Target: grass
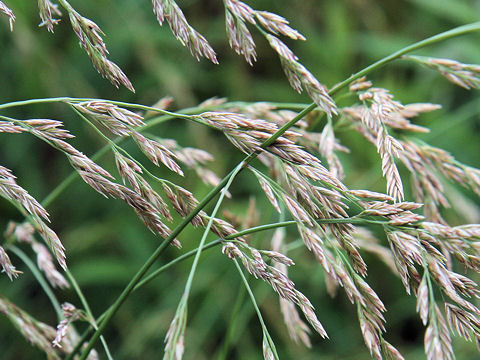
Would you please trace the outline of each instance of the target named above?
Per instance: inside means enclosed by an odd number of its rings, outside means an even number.
[[[480,171],[433,143],[437,124],[426,138],[430,122],[414,123],[415,116],[427,119],[439,106],[425,102],[453,90],[446,86],[430,94],[422,81],[415,82],[416,96],[394,96],[404,80],[388,71],[392,62],[421,64],[466,89],[478,88],[480,68],[471,61],[449,61],[435,53],[445,43],[464,41],[480,29],[479,22],[462,25],[402,47],[340,81],[339,73],[353,73],[348,60],[324,78],[338,83],[328,89],[304,65],[312,65],[308,56],[297,57],[285,44],[304,52],[292,41],[304,38],[283,19],[236,2],[224,1],[230,46],[247,60],[280,64],[292,88],[311,97],[311,105],[287,91],[272,103],[253,95],[241,102],[216,99],[175,111],[167,110],[170,100],[164,97],[156,106],[141,105],[142,94],[126,101],[100,99],[87,89],[88,96],[38,98],[0,103],[0,127],[6,148],[12,147],[9,138],[32,136],[37,142],[27,140],[24,160],[9,154],[0,168],[0,194],[11,207],[4,219],[11,218],[0,253],[0,264],[12,282],[0,299],[1,309],[24,337],[52,358],[85,359],[95,350],[107,358],[159,356],[161,347],[149,345],[166,334],[163,359],[198,358],[216,354],[241,358],[257,357],[262,351],[266,359],[315,356],[320,352],[346,359],[359,353],[379,359],[398,359],[425,352],[428,359],[469,358],[471,346],[452,344],[452,335],[479,338],[476,280],[480,224],[460,225],[480,218],[474,194],[480,192]],[[131,89],[143,81],[131,81],[106,50],[102,30],[64,0],[58,1],[95,69],[115,86]],[[159,23],[167,22],[177,39],[196,57],[217,61],[214,46],[188,23],[192,15],[169,0],[152,3]],[[351,34],[342,26],[350,8],[328,2],[321,5],[339,17],[328,24],[335,29],[335,41],[346,41]],[[36,288],[42,290],[35,298],[48,299],[54,311],[49,315],[27,311],[29,299],[21,294]],[[68,31],[49,17],[54,3],[40,2],[41,17],[49,30]],[[415,335],[410,345],[400,333],[421,327],[425,327],[424,350],[417,350],[423,335]],[[446,122],[448,107],[470,101],[453,96],[436,100],[447,107],[438,123]],[[385,270],[385,262],[395,275],[388,283],[371,275]],[[7,358],[31,352],[18,347],[17,337],[6,353]],[[76,118],[75,122],[48,120],[48,111],[58,111],[62,118]],[[72,184],[78,178],[109,199],[104,201],[87,188]],[[226,78],[243,73],[227,62]],[[232,89],[255,76],[255,65],[242,81],[232,83]],[[346,313],[344,330],[333,323],[342,314]],[[359,350],[358,322],[367,350]],[[145,337],[131,334],[129,328],[144,328]],[[26,25],[17,15],[14,34]],[[297,19],[308,13],[309,5],[301,5]],[[137,59],[143,59],[149,48],[143,43]],[[146,228],[164,240],[152,242]],[[368,186],[356,184],[355,178],[368,178]],[[312,350],[291,345],[299,339]],[[225,81],[215,70],[212,83]],[[262,281],[247,281],[244,271]],[[246,288],[231,296],[232,286]],[[270,230],[285,227],[282,237]],[[276,71],[271,84],[277,84],[281,75]],[[59,307],[64,300],[75,304],[73,312],[70,305]],[[358,49],[359,56],[368,57],[368,50]],[[35,200],[39,192],[45,194],[41,204]],[[419,104],[401,104],[397,97]],[[238,336],[242,328],[250,330],[247,336]],[[70,83],[68,78],[45,83]],[[371,163],[366,169],[361,164],[367,157]],[[221,247],[222,253],[204,250]],[[60,171],[48,176],[59,163]],[[219,239],[207,243],[212,233]],[[474,118],[472,107],[465,118]],[[71,290],[61,289],[67,280]],[[179,77],[173,82],[184,88]],[[53,337],[62,347],[52,346]],[[338,300],[327,300],[327,292]],[[470,272],[460,275],[462,266]],[[21,99],[29,93],[19,91]],[[114,267],[129,269],[122,273]]]

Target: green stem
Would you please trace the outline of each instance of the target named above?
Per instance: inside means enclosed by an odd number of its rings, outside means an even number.
[[[195,255],[199,249],[198,247],[178,257],[166,264],[156,270],[147,276],[134,287],[133,291],[135,291],[147,284],[166,270],[177,263],[187,259]],[[221,239],[217,239],[203,246],[203,251],[211,248],[222,243],[224,241]]]
[[[254,233],[297,224],[298,221],[292,220],[290,221],[286,221],[262,225],[243,230],[229,236],[225,237],[225,239],[217,239],[203,246],[203,250],[211,248],[227,240],[232,240],[239,237]],[[198,251],[198,247],[176,258],[153,272],[147,276],[135,286],[134,291],[147,284],[167,269],[175,264],[193,256]],[[341,218],[339,219],[321,219],[317,220],[317,223],[322,224],[347,223],[362,223],[361,219],[349,218]],[[299,246],[303,244],[303,242],[298,242]],[[291,250],[297,247],[287,248]]]
[[[177,322],[177,315],[184,319],[176,329],[176,333],[180,334],[185,331],[187,312],[188,300],[193,280],[205,242],[216,215],[222,203],[225,196],[235,177],[243,166],[241,162],[231,174],[227,183],[223,189],[211,214],[202,236],[200,243],[195,254],[195,256],[185,287],[183,294],[177,308],[173,323]],[[168,341],[165,349],[166,353],[164,358],[170,358],[175,349],[166,350],[170,348]]]
[[[213,224],[214,219],[222,203],[224,198],[236,175],[240,172],[243,167],[243,163],[240,163],[234,170],[229,177],[228,181],[222,191],[209,219],[208,223],[204,231],[199,245],[197,250],[187,282],[185,289],[184,294],[188,294],[190,291],[196,269],[198,265],[199,260],[202,250],[211,227]]]
[[[233,340],[234,330],[236,327],[240,312],[243,302],[245,295],[245,287],[242,287],[238,292],[236,300],[234,305],[232,309],[230,321],[228,323],[227,333],[226,333],[224,342],[220,353],[217,360],[226,360],[229,352],[229,347]]]
[[[60,102],[67,102],[75,100],[84,101],[89,101],[94,99],[77,99],[66,97],[57,97],[55,98],[42,98],[25,100],[12,102],[1,104],[0,105],[0,109],[8,108],[12,107],[25,106],[30,105],[47,103]]]
[[[258,317],[265,336],[269,339],[270,345],[275,357],[277,360],[279,359],[273,342],[267,329],[259,308],[254,295],[243,272],[236,259],[233,259],[233,260],[238,271],[241,277],[248,294],[249,294],[251,300],[256,312]]]
[[[103,99],[81,98],[58,97],[56,98],[47,98],[33,99],[0,104],[0,109],[44,103],[60,102],[69,103],[76,103],[92,101],[99,102],[103,102],[119,106],[135,109],[141,110],[161,113],[163,115],[187,119],[191,119],[191,115],[187,114],[173,112],[149,106],[139,104],[124,102]],[[190,110],[189,108],[184,110]]]
[[[352,82],[385,65],[401,57],[401,56],[411,52],[425,47],[448,39],[470,33],[480,31],[480,22],[476,22],[461,26],[455,28],[433,36],[403,48],[383,58],[360,71],[352,75],[348,78],[335,86],[328,92],[331,96],[344,88]]]
[[[88,316],[89,320],[95,330],[98,328],[95,318],[87,301],[83,293],[76,280],[70,271],[66,268],[65,272],[73,288],[80,300],[84,309]],[[108,359],[113,360],[113,358],[108,347],[108,345],[103,335],[100,337],[100,341],[101,341]]]
[[[42,288],[49,299],[57,315],[59,321],[63,319],[63,313],[60,304],[57,299],[51,288],[41,273],[37,268],[35,264],[30,259],[21,249],[15,246],[10,246],[9,249],[18,257],[23,261],[32,273]]]

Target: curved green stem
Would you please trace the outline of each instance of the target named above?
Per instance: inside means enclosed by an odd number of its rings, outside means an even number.
[[[235,302],[231,310],[231,316],[228,322],[228,326],[227,331],[225,335],[223,344],[218,356],[217,360],[226,360],[229,352],[229,349],[233,340],[234,331],[236,328],[240,313],[241,307],[243,303],[246,291],[244,286],[238,292]]]
[[[173,112],[149,106],[139,104],[124,102],[103,99],[83,98],[58,97],[56,98],[47,98],[33,99],[0,104],[0,109],[22,106],[44,103],[59,102],[70,103],[87,102],[89,101],[104,102],[119,106],[135,109],[147,111],[157,112],[169,116],[190,119],[191,115]]]
[[[244,284],[246,290],[249,295],[258,317],[264,334],[267,338],[270,344],[271,348],[276,360],[280,359],[279,358],[277,353],[272,339],[267,329],[259,308],[254,295],[243,272],[236,259],[233,260],[238,271]]]
[[[87,301],[83,293],[76,280],[70,271],[66,268],[65,272],[69,281],[80,300],[85,311],[88,316],[89,320],[95,330],[98,328],[95,318]],[[113,360],[112,356],[105,338],[101,335],[100,340],[104,348],[106,355],[109,360]]]
[[[63,97],[56,97],[54,98],[41,98],[25,100],[17,101],[1,104],[0,105],[0,109],[8,108],[12,107],[25,106],[37,104],[49,103],[60,102],[68,102],[74,99],[75,98]],[[91,100],[93,99],[80,99],[80,98],[76,100],[86,101]]]
[[[19,248],[15,246],[10,246],[9,249],[11,251],[18,257],[22,260],[32,273],[38,282],[49,299],[57,315],[59,321],[63,319],[63,313],[60,304],[57,299],[50,286],[45,279],[37,267],[23,251]]]
[[[352,75],[348,78],[335,86],[328,92],[331,96],[347,86],[352,82],[387,64],[395,60],[408,53],[445,40],[473,32],[480,31],[480,22],[476,22],[461,26],[460,26],[433,36],[403,48],[381,59],[360,71]]]
[[[228,181],[225,186],[221,193],[217,202],[211,214],[207,225],[203,233],[200,243],[196,252],[195,256],[187,282],[184,293],[188,294],[190,291],[196,269],[198,265],[199,260],[202,250],[211,227],[212,227],[214,219],[222,203],[225,196],[235,177],[241,170],[243,166],[243,163],[240,163],[234,170],[229,177]]]

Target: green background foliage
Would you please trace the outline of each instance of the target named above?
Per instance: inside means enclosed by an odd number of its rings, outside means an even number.
[[[265,101],[310,102],[306,97],[295,93],[288,85],[276,56],[261,37],[254,34],[258,49],[258,61],[252,68],[228,47],[221,1],[178,1],[191,24],[209,40],[217,52],[220,65],[214,65],[205,60],[198,62],[175,40],[167,26],[159,27],[148,1],[128,0],[73,1],[80,13],[96,22],[107,35],[105,39],[113,60],[126,72],[136,89],[136,95],[114,87],[96,73],[64,18],[53,35],[36,25],[40,22],[34,2],[8,1],[17,18],[14,33],[9,33],[6,18],[0,17],[0,102],[60,96],[101,98],[150,104],[167,95],[173,96],[176,110],[192,106],[212,96],[226,97],[233,101]],[[478,20],[480,0],[341,1],[333,0],[252,1],[248,2],[252,7],[277,13],[289,19],[294,27],[307,37],[307,42],[287,42],[307,68],[323,83],[330,87],[381,57],[411,43],[461,24]],[[129,208],[119,200],[106,200],[77,179],[49,208],[53,225],[66,247],[68,264],[97,316],[112,303],[125,284],[159,243],[160,239],[148,232]],[[185,359],[215,359],[222,351],[226,337],[230,339],[229,359],[261,359],[261,329],[233,263],[216,247],[203,253],[190,297]],[[421,137],[428,143],[449,150],[459,161],[480,168],[480,125],[478,92],[459,89],[434,72],[400,60],[371,75],[374,85],[389,89],[402,103],[421,102],[440,103],[444,109],[420,117],[419,124],[430,127],[432,132]],[[323,340],[313,334],[313,350],[308,350],[291,342],[282,321],[276,294],[262,281],[249,279],[282,359],[369,359],[358,325],[355,307],[350,304],[341,289],[333,300],[327,295],[322,271],[303,247],[288,253],[298,264],[289,271],[297,286],[313,303],[331,339]],[[105,336],[116,359],[159,358],[163,351],[163,339],[183,290],[191,264],[191,259],[173,267],[127,300],[106,331]],[[72,171],[65,158],[30,135],[0,134],[0,163],[13,170],[20,184],[39,200],[43,198]],[[366,255],[369,272],[368,280],[387,306],[387,340],[399,348],[409,360],[423,358],[423,328],[415,310],[415,299],[406,295],[400,281],[375,257]],[[242,156],[218,133],[182,120],[173,120],[152,130],[157,136],[176,139],[181,145],[206,149],[215,156],[212,170],[223,177]],[[379,159],[374,147],[355,134],[346,132],[337,134],[352,153],[341,157],[346,169],[345,184],[356,189],[384,190]],[[54,325],[57,318],[41,288],[21,261],[12,254],[13,263],[25,273],[11,284],[5,275],[0,276],[0,292],[41,321]],[[52,104],[16,108],[3,113],[18,118],[49,118],[61,120],[76,137],[71,143],[89,156],[103,146],[103,141],[63,104]],[[234,214],[243,215],[251,197],[255,196],[264,221],[276,221],[277,217],[262,194],[253,175],[244,173],[233,183],[231,198],[222,208]],[[467,63],[480,63],[479,33],[451,40],[420,51],[420,55],[452,58]],[[44,357],[15,332],[6,317],[0,317],[0,349],[2,359],[30,359]],[[450,192],[460,216],[445,211],[450,223],[479,222],[478,198],[450,183]],[[200,199],[208,190],[191,171],[184,178],[168,174],[166,168],[150,169],[190,190]],[[202,231],[188,227],[179,238],[185,247],[180,251],[172,247],[159,262],[158,266],[197,246]],[[0,229],[4,229],[10,219],[21,221],[21,216],[3,199],[0,203]],[[478,358],[474,346],[455,339],[458,360]],[[251,241],[259,248],[269,248],[271,231],[252,236]],[[69,301],[80,306],[73,291],[57,291],[59,301]],[[114,174],[113,156],[107,155],[99,163]],[[298,234],[289,228],[287,241],[294,242]],[[126,147],[139,159],[144,159],[129,142]],[[339,104],[349,104],[347,98]]]

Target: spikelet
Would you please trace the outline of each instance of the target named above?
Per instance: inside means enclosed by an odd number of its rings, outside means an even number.
[[[117,89],[121,84],[134,93],[135,91],[130,81],[121,69],[114,63],[107,58],[108,51],[102,37],[104,34],[97,24],[90,20],[82,16],[74,10],[69,12],[69,16],[72,27],[78,38],[81,46],[86,52],[95,68],[102,76],[110,81]]]
[[[188,23],[182,11],[176,3],[172,0],[152,0],[153,10],[157,18],[157,19],[161,26],[166,19],[174,35],[182,44],[188,48],[193,56],[199,61],[201,57],[205,57],[215,64],[218,64],[215,52],[206,39],[192,27]]]
[[[15,16],[12,10],[5,5],[1,0],[0,3],[0,12],[4,13],[9,19],[10,29],[12,32],[13,30],[13,24],[15,20]]]
[[[58,24],[61,21],[53,18],[54,15],[61,16],[62,14],[60,10],[58,9],[58,5],[53,3],[49,0],[38,0],[39,13],[41,20],[40,27],[45,26],[49,32],[54,33],[54,25]]]
[[[317,106],[328,115],[331,116],[338,113],[337,108],[335,103],[328,93],[326,87],[319,82],[305,67],[298,62],[298,59],[288,47],[276,37],[272,35],[265,35],[270,45],[277,53],[280,57],[282,67],[291,85],[297,92],[301,92],[304,89]]]

